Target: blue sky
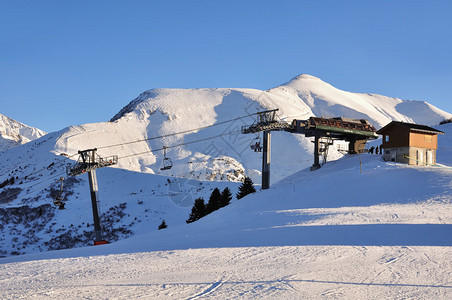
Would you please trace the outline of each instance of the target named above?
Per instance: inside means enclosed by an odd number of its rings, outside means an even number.
[[[48,132],[59,130],[70,125],[107,121],[140,93],[151,88],[182,88],[227,87],[267,89],[284,83],[299,74],[305,73],[316,76],[340,89],[355,92],[375,93],[406,99],[426,101],[448,112],[452,111],[452,1],[284,1],[234,1],[170,1],[114,1],[47,1],[0,0],[0,113]]]

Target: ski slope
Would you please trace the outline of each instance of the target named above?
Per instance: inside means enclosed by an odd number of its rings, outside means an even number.
[[[303,170],[273,185],[270,189],[250,195],[193,223],[170,226],[166,229],[138,235],[107,245],[29,254],[0,259],[1,299],[61,299],[99,298],[132,299],[280,298],[297,299],[303,298],[350,299],[450,299],[452,295],[452,237],[452,169],[440,160],[440,167],[416,167],[382,161],[379,155],[364,154],[348,156],[328,164],[314,172]],[[438,159],[452,156],[452,144],[445,138],[438,152]],[[448,136],[452,133],[452,123],[438,127]]]
[[[285,246],[276,247],[216,248],[150,252],[43,260],[21,263],[1,265],[2,299],[211,299],[410,299],[450,299],[451,293],[450,270],[451,251],[448,247],[324,246]]]

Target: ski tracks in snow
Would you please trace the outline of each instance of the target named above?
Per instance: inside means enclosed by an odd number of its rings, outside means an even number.
[[[227,280],[226,280],[223,278],[221,278],[221,279],[215,282],[214,282],[201,292],[195,295],[185,299],[190,300],[200,299],[202,297],[206,297],[211,296],[214,294],[215,290],[219,289]]]
[[[236,298],[257,299],[384,299],[416,298],[429,299],[452,299],[452,254],[449,247],[433,247],[367,246],[363,247],[341,246],[286,246],[280,247],[212,248],[125,254],[11,263],[0,265],[1,299],[191,299],[232,299]]]

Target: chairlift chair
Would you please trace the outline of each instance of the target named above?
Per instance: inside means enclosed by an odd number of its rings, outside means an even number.
[[[262,148],[263,148],[261,144],[261,140],[259,136],[258,134],[258,136],[252,139],[250,143],[250,148],[255,152],[262,152]]]
[[[54,201],[54,204],[56,207],[57,205],[60,210],[65,209],[65,203],[63,201],[64,198],[63,193],[63,183],[64,179],[62,176],[59,180],[61,181],[61,185],[60,190]]]
[[[163,166],[159,169],[162,170],[168,170],[172,168],[173,164],[171,159],[167,157],[166,156],[166,151],[167,147],[165,146],[163,147],[164,153],[164,157],[162,162]]]

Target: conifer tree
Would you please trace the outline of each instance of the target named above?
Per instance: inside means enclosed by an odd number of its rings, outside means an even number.
[[[232,200],[232,194],[231,190],[227,187],[222,191],[221,195],[220,208],[229,205],[231,200]]]
[[[210,196],[209,200],[206,207],[206,214],[210,214],[212,212],[219,209],[220,208],[221,198],[221,194],[218,188],[215,188],[212,192]]]
[[[192,210],[189,216],[188,220],[186,220],[186,223],[191,223],[198,220],[206,215],[206,207],[203,198],[199,198],[197,199],[196,199],[192,208]]]
[[[158,228],[159,230],[167,228],[167,223],[166,225],[165,220],[163,220],[161,224],[160,224]]]
[[[256,192],[252,181],[249,177],[245,177],[245,179],[243,183],[239,186],[239,191],[236,196],[238,200],[244,197],[249,194]]]

